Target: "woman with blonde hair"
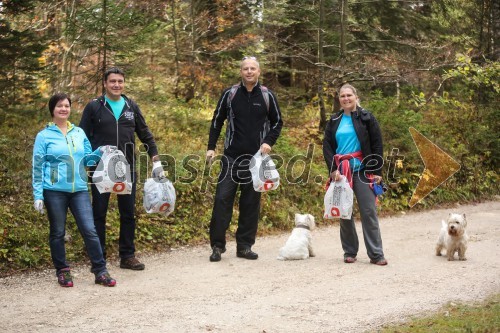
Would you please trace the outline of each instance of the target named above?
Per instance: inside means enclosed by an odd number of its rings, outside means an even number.
[[[341,109],[338,113],[333,114],[326,127],[323,143],[323,153],[332,181],[338,181],[342,177],[346,177],[356,197],[360,213],[365,244],[371,263],[382,266],[387,265],[387,261],[384,256],[378,218],[376,208],[376,196],[372,189],[374,183],[379,184],[382,179],[381,174],[383,163],[383,149],[381,132],[377,121],[373,115],[360,106],[356,90],[352,85],[346,84],[341,87],[339,94]],[[340,228],[340,235],[344,256],[344,263],[354,263],[357,259],[357,255],[359,248],[359,243],[353,216],[351,219],[341,219]]]

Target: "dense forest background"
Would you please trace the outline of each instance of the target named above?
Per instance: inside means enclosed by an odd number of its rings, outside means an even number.
[[[363,106],[375,114],[381,125],[387,159],[385,178],[392,188],[381,201],[381,214],[409,210],[408,203],[424,167],[407,128],[414,127],[459,162],[462,169],[412,209],[420,209],[442,204],[487,199],[498,195],[499,145],[500,2],[492,0],[358,0],[169,0],[110,1],[106,0],[0,0],[0,266],[4,275],[11,270],[45,266],[50,262],[47,217],[36,215],[32,207],[31,180],[31,151],[35,135],[50,119],[46,103],[52,93],[62,91],[69,93],[73,99],[71,120],[78,125],[81,110],[90,99],[102,93],[102,73],[110,66],[121,66],[126,72],[127,94],[139,103],[165,157],[164,164],[177,190],[177,208],[172,216],[147,215],[142,208],[139,185],[137,246],[140,251],[162,250],[174,245],[206,241],[217,169],[204,169],[204,158],[210,120],[221,90],[238,81],[239,62],[245,55],[258,56],[262,69],[261,82],[277,93],[285,124],[282,135],[274,148],[283,180],[278,190],[263,195],[260,234],[289,229],[295,212],[310,212],[320,220],[326,175],[321,149],[322,129],[331,113],[339,108],[337,93],[341,84],[348,82],[357,87]],[[69,261],[84,260],[82,242],[70,217],[68,231],[73,236],[67,247]],[[118,213],[114,201],[108,215],[108,247],[116,249],[118,235]],[[141,168],[141,178],[147,177],[148,168]]]

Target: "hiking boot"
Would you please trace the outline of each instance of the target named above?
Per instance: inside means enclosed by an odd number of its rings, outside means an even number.
[[[129,258],[122,258],[120,262],[120,268],[126,269],[137,270],[143,270],[145,269],[145,265],[139,261],[136,257],[131,257]]]
[[[222,249],[215,246],[213,247],[213,251],[209,258],[211,262],[217,262],[221,260],[221,254],[225,252],[226,250],[227,249]]]
[[[107,272],[104,273],[98,276],[96,276],[95,280],[95,284],[98,284],[109,287],[114,287],[116,284],[116,280],[110,277],[109,273]]]
[[[243,258],[251,260],[255,260],[258,258],[258,254],[252,251],[251,249],[247,248],[245,249],[237,250],[236,254],[238,258]]]
[[[57,274],[58,283],[63,287],[73,287],[73,282],[71,274],[69,268],[62,268]]]

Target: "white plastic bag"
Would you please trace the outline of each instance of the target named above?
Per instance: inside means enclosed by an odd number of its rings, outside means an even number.
[[[176,196],[175,189],[171,181],[165,178],[160,179],[154,178],[148,178],[144,185],[143,206],[147,213],[162,213],[168,216],[170,214],[174,211],[175,206]]]
[[[100,161],[96,169],[93,174],[92,180],[100,193],[130,194],[132,189],[132,184],[130,167],[123,153],[120,150],[116,149],[111,151],[105,151],[102,156]]]
[[[258,192],[265,192],[276,189],[279,185],[280,177],[275,164],[269,155],[263,154],[259,150],[252,158],[250,163],[250,167],[249,169],[251,173],[254,190]]]
[[[352,214],[353,202],[353,191],[350,186],[345,176],[341,176],[341,180],[334,182],[332,181],[325,195],[324,200],[325,211],[324,212],[324,218],[327,219],[339,218],[344,219],[350,219]]]

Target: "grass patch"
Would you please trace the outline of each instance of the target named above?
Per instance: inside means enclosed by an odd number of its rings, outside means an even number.
[[[500,293],[491,297],[484,302],[472,304],[461,304],[449,303],[441,309],[434,315],[422,318],[415,318],[404,324],[384,327],[379,331],[383,333],[396,332],[400,333],[409,332],[413,333],[426,332],[478,332],[487,333],[500,332]]]

